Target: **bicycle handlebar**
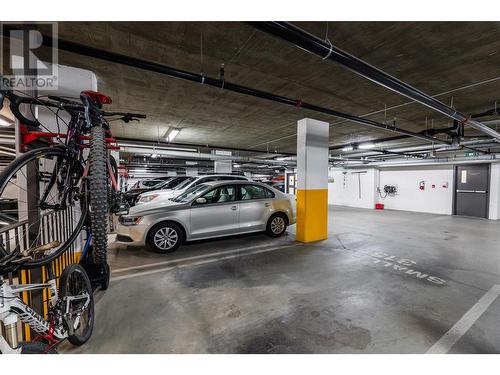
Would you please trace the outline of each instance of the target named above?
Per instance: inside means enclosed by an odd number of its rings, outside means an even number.
[[[139,119],[144,119],[148,116],[141,114],[131,113],[111,112],[102,112],[103,116],[109,116],[107,117],[114,116],[120,116],[121,120],[125,122],[125,123],[129,123],[131,121],[139,121]]]
[[[22,114],[19,108],[20,104],[37,105],[56,108],[63,110],[84,112],[86,106],[94,106],[90,99],[86,95],[81,95],[81,100],[85,105],[63,98],[55,96],[48,96],[48,98],[54,101],[47,101],[34,98],[18,96],[9,90],[0,90],[0,110],[3,106],[4,100],[5,98],[9,99],[10,104],[9,107],[15,117],[25,125],[35,127],[41,126],[37,119],[30,119]],[[129,123],[131,121],[138,121],[138,119],[145,119],[147,115],[133,113],[119,112],[107,112],[100,110],[101,114],[106,117],[115,116],[120,116],[125,123]]]

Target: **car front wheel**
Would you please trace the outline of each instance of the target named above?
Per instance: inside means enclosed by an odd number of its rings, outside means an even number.
[[[283,235],[286,230],[287,226],[287,220],[285,215],[280,213],[278,213],[271,216],[268,221],[266,231],[267,234],[272,237],[279,237],[279,236]]]
[[[183,232],[179,225],[172,223],[169,222],[156,225],[150,232],[148,238],[148,242],[152,249],[154,251],[158,253],[171,253],[177,250],[182,243],[184,238]]]

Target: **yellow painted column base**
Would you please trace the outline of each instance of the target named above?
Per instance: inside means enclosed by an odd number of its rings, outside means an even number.
[[[324,240],[328,238],[328,189],[318,189],[308,190],[298,189],[297,194],[296,233],[296,240],[304,243]]]

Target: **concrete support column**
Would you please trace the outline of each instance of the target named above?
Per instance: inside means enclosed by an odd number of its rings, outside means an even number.
[[[489,214],[489,220],[500,220],[500,164],[496,163],[491,164],[490,177],[490,191]]]
[[[230,158],[227,160],[221,159],[217,159],[214,163],[214,173],[218,173],[231,174],[232,172],[232,161]],[[223,150],[215,150],[212,152],[216,155],[221,156],[232,156],[232,152],[231,151]]]
[[[198,174],[198,168],[194,167],[186,167],[186,176],[197,176]]]
[[[297,209],[296,240],[302,242],[312,242],[327,239],[328,227],[327,221],[328,217],[328,160],[329,152],[328,148],[329,134],[329,124],[326,122],[306,118],[298,121],[297,142]]]

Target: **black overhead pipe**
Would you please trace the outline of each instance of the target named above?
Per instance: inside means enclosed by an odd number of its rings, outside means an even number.
[[[470,115],[471,118],[477,118],[489,116],[496,116],[500,115],[500,113],[498,109],[496,108],[495,108],[479,113]]]
[[[386,155],[393,155],[406,156],[418,158],[425,158],[425,155],[423,154],[418,154],[420,153],[414,154],[402,152],[391,151],[383,149],[381,150],[376,150],[373,152],[377,152]]]
[[[392,125],[382,123],[308,103],[302,101],[298,99],[294,99],[243,86],[225,81],[222,74],[220,79],[211,78],[207,76],[178,69],[161,64],[140,59],[84,45],[61,39],[58,39],[57,46],[58,49],[102,60],[158,73],[219,88],[226,90],[292,106],[330,115],[374,128],[395,132],[424,140],[430,142],[446,144],[450,145],[451,142],[436,138],[423,135],[402,129]],[[51,38],[44,36],[42,42],[44,46],[53,47]]]
[[[473,120],[468,116],[424,93],[396,78],[372,66],[360,59],[334,46],[328,41],[323,40],[287,22],[248,22],[251,26],[290,42],[303,49],[321,57],[338,63],[344,66],[353,72],[371,81],[429,107],[461,123],[469,125],[495,138],[500,139],[500,134],[484,125],[478,122]]]

